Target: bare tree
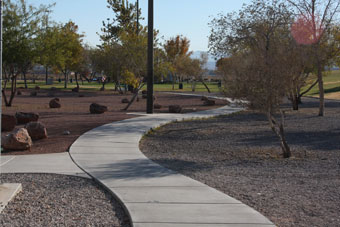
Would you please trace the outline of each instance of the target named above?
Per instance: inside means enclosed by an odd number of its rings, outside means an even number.
[[[331,32],[333,22],[339,12],[340,4],[340,0],[287,0],[296,10],[296,26],[292,28],[292,32],[298,42],[302,45],[311,45],[313,49],[313,53],[317,70],[320,103],[319,110],[319,116],[324,116],[324,110],[325,106],[324,99],[323,72],[326,65],[330,58],[332,58],[332,53],[328,47],[330,41],[327,37]]]
[[[210,50],[216,56],[230,56],[227,62],[229,67],[225,69],[224,77],[226,94],[234,98],[243,99],[248,100],[248,106],[264,113],[267,117],[270,127],[279,139],[284,158],[289,158],[291,155],[291,151],[286,140],[284,131],[285,119],[284,111],[282,110],[281,105],[286,95],[290,88],[291,78],[291,73],[288,67],[289,57],[287,47],[290,37],[289,22],[291,18],[291,14],[285,5],[279,1],[265,1],[255,0],[249,5],[244,7],[238,14],[233,13],[226,16],[222,15],[212,21],[211,25],[212,29],[210,40]],[[277,113],[281,115],[277,120]]]

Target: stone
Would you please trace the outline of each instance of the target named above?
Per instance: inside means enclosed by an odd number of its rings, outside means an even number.
[[[36,97],[38,93],[36,91],[32,91],[30,94],[31,97]]]
[[[74,92],[78,93],[79,91],[79,87],[76,87],[72,89],[72,92]]]
[[[18,97],[19,96],[23,94],[22,93],[19,89],[17,92]]]
[[[79,94],[78,97],[85,97],[85,95],[83,94]]]
[[[201,99],[201,101],[207,101],[209,99],[205,96],[202,96]]]
[[[129,103],[129,100],[126,98],[125,98],[120,101],[123,103]]]
[[[108,108],[106,106],[95,103],[92,103],[90,106],[90,113],[93,114],[103,114],[103,113],[108,111]]]
[[[182,109],[182,107],[178,105],[170,105],[169,108],[169,113],[181,113]]]
[[[32,140],[38,140],[47,138],[47,132],[46,128],[42,123],[38,122],[31,122],[27,124],[26,125],[25,127],[29,134]]]
[[[216,104],[215,101],[215,100],[208,99],[204,101],[203,105],[206,106],[214,106]]]
[[[14,131],[6,136],[5,135],[2,139],[2,144],[1,144],[4,149],[5,150],[18,151],[22,151],[30,149],[32,145],[32,140],[28,132],[25,128],[19,128]]]
[[[161,109],[162,107],[162,105],[156,103],[155,105],[154,103],[154,109]]]
[[[59,98],[55,98],[51,100],[50,99],[49,106],[51,108],[61,108],[60,99]]]
[[[15,128],[17,121],[15,117],[15,116],[4,114],[2,114],[1,123],[1,131],[11,131]]]
[[[39,86],[35,86],[35,90],[40,90],[40,87]]]
[[[26,124],[30,122],[33,122],[38,121],[39,117],[39,114],[38,113],[34,113],[30,112],[32,113],[21,112],[17,112],[15,115],[18,124]]]
[[[66,131],[63,132],[63,135],[70,135],[71,133],[71,132],[66,130]]]

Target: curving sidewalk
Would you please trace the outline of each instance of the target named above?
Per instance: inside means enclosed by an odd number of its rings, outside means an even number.
[[[165,168],[151,161],[139,151],[139,142],[143,135],[149,130],[172,121],[188,119],[209,117],[236,112],[242,110],[239,108],[226,106],[218,109],[188,114],[166,114],[148,115],[109,124],[96,128],[82,135],[70,148],[70,155],[76,164],[114,194],[122,203],[129,215],[134,227],[211,227],[218,226],[257,227],[274,226],[269,220],[253,209],[230,197],[204,184]]]

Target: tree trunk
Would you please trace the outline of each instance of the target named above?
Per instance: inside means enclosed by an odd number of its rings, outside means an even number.
[[[67,88],[68,80],[68,73],[64,73],[64,80],[65,78],[64,85],[65,90]]]
[[[209,88],[205,82],[203,81],[205,80],[201,80],[202,84],[204,85],[208,92],[208,93],[212,93],[211,92]]]
[[[325,106],[324,99],[324,90],[323,81],[322,70],[320,64],[318,64],[318,78],[319,94],[319,102],[320,100],[319,109],[319,116],[324,116],[324,110]]]
[[[6,104],[6,106],[11,107],[12,105],[12,103],[16,93],[16,84],[17,76],[15,76],[12,78],[11,85],[11,93],[9,101]]]
[[[130,107],[137,97],[140,90],[143,88],[144,84],[141,84],[135,91],[134,95],[128,104],[128,105],[122,110],[127,111],[129,107]]]
[[[297,110],[295,111],[299,110],[299,97],[298,97],[294,94],[292,97],[292,102],[293,110]]]
[[[23,72],[24,84],[26,90],[28,88],[27,83],[26,72]]]
[[[78,73],[75,73],[75,78],[77,90],[79,90],[78,76]]]
[[[272,130],[278,137],[280,141],[280,145],[283,153],[283,158],[290,158],[291,156],[291,151],[285,137],[284,128],[284,113],[281,111],[280,110],[281,116],[281,122],[279,123],[277,122],[270,111],[267,112],[267,117],[270,124],[270,126]]]
[[[45,83],[47,86],[48,82],[48,66],[45,66]]]

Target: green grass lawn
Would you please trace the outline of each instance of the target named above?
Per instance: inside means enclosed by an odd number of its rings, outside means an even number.
[[[326,72],[324,78],[324,84],[325,94],[333,93],[336,92],[340,92],[340,70],[338,70],[334,71]],[[309,95],[314,96],[319,94],[319,89],[317,84],[313,89],[306,94]],[[316,76],[315,76],[310,80],[312,84],[314,80],[315,82],[316,80]],[[306,89],[310,86],[306,86],[305,89]]]
[[[71,83],[68,83],[68,88],[64,89],[64,83],[63,81],[59,83],[58,81],[54,81],[54,85],[47,85],[46,86],[45,81],[37,81],[33,84],[31,80],[27,83],[28,88],[34,88],[38,86],[42,89],[50,89],[51,87],[55,87],[62,90],[71,90],[72,88],[76,87],[76,83],[75,82]],[[179,84],[175,84],[174,89],[174,90],[172,88],[172,84],[156,84],[154,85],[154,89],[155,91],[177,91],[188,92],[192,92],[192,87],[191,83],[188,83],[184,82],[183,85],[183,89],[179,89]],[[97,82],[93,82],[89,83],[85,81],[83,85],[80,81],[79,85],[81,90],[94,91],[100,90],[99,89],[103,86]],[[213,92],[219,92],[218,84],[216,83],[207,83],[208,86],[212,93]],[[196,83],[196,92],[208,92],[202,83]],[[108,90],[113,89],[115,88],[115,84],[113,83],[107,83],[104,87]],[[17,85],[18,89],[20,87],[24,87],[24,82],[20,80]],[[143,89],[147,89],[147,86],[144,86]]]

